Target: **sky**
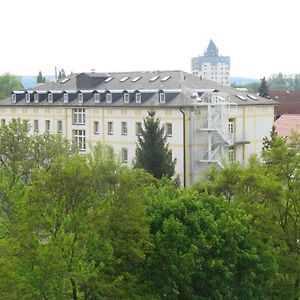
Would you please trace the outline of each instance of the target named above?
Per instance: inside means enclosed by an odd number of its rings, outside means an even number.
[[[0,51],[0,74],[7,72],[17,75],[36,75],[40,69],[44,75],[54,75],[55,66],[59,69],[64,68],[67,74],[71,72],[87,72],[93,69],[98,72],[161,70],[182,70],[190,72],[190,62],[192,57],[202,55],[211,38],[219,49],[219,55],[231,56],[231,76],[258,78],[281,72],[287,74],[300,73],[299,0],[205,0],[147,0],[27,0],[10,0],[1,2],[0,27],[1,46]]]

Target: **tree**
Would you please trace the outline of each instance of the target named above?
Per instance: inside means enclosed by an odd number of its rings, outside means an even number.
[[[58,79],[62,79],[62,78],[66,77],[66,75],[64,69],[63,68],[59,71],[58,78]]]
[[[38,84],[45,83],[46,83],[46,78],[42,75],[42,71],[39,71],[39,73],[37,77],[37,82]]]
[[[23,85],[19,77],[16,76],[9,73],[6,73],[0,76],[0,100],[9,96],[13,90],[16,90],[23,89]]]
[[[276,266],[274,254],[269,245],[260,240],[260,236],[250,226],[249,218],[245,212],[235,207],[223,198],[210,196],[206,194],[200,194],[191,190],[176,189],[170,184],[165,184],[161,187],[149,189],[150,196],[148,211],[151,217],[151,233],[153,237],[154,246],[146,261],[145,276],[152,290],[157,293],[157,299],[258,299],[267,298],[268,292],[276,273]]]
[[[138,137],[137,147],[136,154],[136,160],[135,167],[143,169],[153,175],[155,178],[160,179],[164,176],[170,178],[174,175],[175,169],[175,165],[176,161],[172,159],[172,151],[168,149],[167,136],[165,135],[164,128],[160,126],[160,122],[159,118],[155,118],[155,111],[148,111],[148,115],[144,122],[144,129],[141,130],[141,133]]]
[[[266,80],[264,76],[261,80],[261,82],[258,93],[259,93],[259,96],[266,98],[270,97],[269,90],[269,88]]]

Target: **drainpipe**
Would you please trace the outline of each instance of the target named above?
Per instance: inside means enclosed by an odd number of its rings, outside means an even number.
[[[186,186],[186,144],[185,127],[185,116],[186,118],[184,111],[183,112],[182,107],[180,107],[180,112],[182,113],[183,117],[183,170],[184,176],[184,180],[183,184],[185,188]]]

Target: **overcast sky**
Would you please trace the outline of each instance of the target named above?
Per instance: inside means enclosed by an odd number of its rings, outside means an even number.
[[[300,20],[299,16],[300,0],[275,0],[271,1],[257,0],[181,0],[105,0],[6,0],[1,2],[0,11],[1,44],[0,51],[0,73],[9,72],[18,75],[36,75],[40,69],[45,75],[53,75],[55,66],[66,69],[66,73],[89,71],[94,68],[97,72],[118,71],[165,70],[184,70],[190,72],[190,58],[201,54],[211,38],[219,49],[219,54],[231,57],[231,76],[258,78],[279,72],[288,73],[300,73],[300,41],[299,36]]]

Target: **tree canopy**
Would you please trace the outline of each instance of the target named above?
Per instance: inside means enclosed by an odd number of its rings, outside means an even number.
[[[46,83],[46,78],[42,75],[42,71],[39,71],[37,78],[37,84]]]
[[[258,91],[259,95],[260,96],[265,98],[270,97],[269,89],[268,84],[265,77],[264,77],[261,79],[261,83]]]
[[[19,77],[11,74],[9,73],[4,73],[6,74],[0,75],[0,99],[3,99],[9,96],[13,90],[16,90],[23,89],[23,85]]]

